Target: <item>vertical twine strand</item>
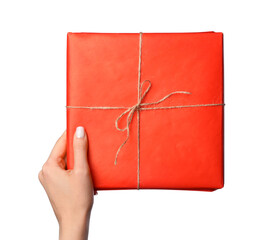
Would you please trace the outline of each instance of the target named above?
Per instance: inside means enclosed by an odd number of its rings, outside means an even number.
[[[138,106],[137,109],[137,188],[139,191],[140,187],[140,106]],[[142,102],[141,101],[141,63],[142,44],[142,32],[140,32],[139,37],[139,56],[138,75],[138,87],[137,85],[138,93],[138,103]]]

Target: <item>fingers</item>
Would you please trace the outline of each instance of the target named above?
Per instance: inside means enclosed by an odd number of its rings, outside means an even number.
[[[88,163],[87,161],[87,157],[88,143],[87,136],[83,127],[81,126],[80,126],[76,128],[76,132],[75,132],[73,141],[74,157],[74,170],[77,169],[89,169]]]
[[[53,148],[48,159],[48,162],[51,163],[57,163],[63,165],[64,165],[64,159],[66,155],[66,130],[65,130],[61,137],[58,139]]]

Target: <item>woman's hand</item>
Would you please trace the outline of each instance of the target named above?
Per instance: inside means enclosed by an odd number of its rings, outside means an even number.
[[[39,173],[39,179],[47,194],[60,226],[60,239],[71,240],[69,239],[80,240],[87,239],[89,226],[90,215],[93,204],[94,193],[92,180],[89,167],[87,160],[87,136],[83,127],[78,127],[74,135],[73,145],[74,153],[74,170],[66,170],[66,130],[58,140],[53,148],[49,157]]]

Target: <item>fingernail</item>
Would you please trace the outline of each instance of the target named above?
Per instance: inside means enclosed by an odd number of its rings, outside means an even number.
[[[81,126],[80,126],[76,128],[76,137],[79,138],[83,138],[84,136],[84,128]]]

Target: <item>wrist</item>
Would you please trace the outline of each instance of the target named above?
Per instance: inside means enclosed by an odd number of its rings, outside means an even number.
[[[88,237],[89,226],[90,218],[90,212],[82,212],[84,213],[80,213],[64,217],[59,221],[59,239],[62,240],[86,240]]]

